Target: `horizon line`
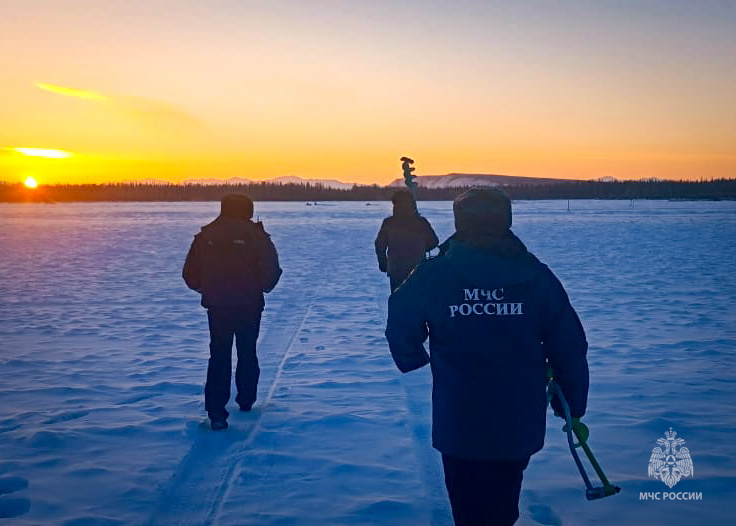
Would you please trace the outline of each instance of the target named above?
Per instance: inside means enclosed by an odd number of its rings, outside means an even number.
[[[341,184],[362,187],[374,187],[389,188],[402,178],[399,177],[387,184],[372,183],[347,182],[334,179],[309,179],[296,176],[280,176],[269,179],[256,180],[235,176],[224,179],[215,178],[187,179],[180,181],[170,181],[159,179],[122,180],[116,181],[67,183],[63,182],[47,183],[39,183],[37,187],[70,186],[140,185],[158,186],[224,186],[228,185],[237,186],[245,186],[253,184],[269,183],[281,185],[290,185],[323,184],[327,181],[333,181]],[[460,173],[453,172],[448,174],[419,176],[416,178],[427,177],[443,177],[456,175],[463,176],[490,177],[506,177],[510,179],[535,180],[551,184],[560,183],[578,183],[582,182],[597,183],[704,183],[736,180],[736,176],[732,177],[718,177],[691,179],[668,179],[656,177],[646,177],[634,179],[620,179],[612,177],[605,177],[590,179],[576,179],[486,174]],[[24,186],[23,182],[0,179],[0,184]],[[301,181],[282,181],[278,179],[294,177]],[[512,186],[524,183],[510,182],[502,186]],[[424,189],[436,189],[431,186]],[[340,188],[331,188],[337,190]]]

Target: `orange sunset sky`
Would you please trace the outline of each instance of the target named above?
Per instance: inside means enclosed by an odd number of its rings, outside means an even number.
[[[399,156],[414,157],[418,175],[454,172],[497,173],[521,176],[589,179],[602,177],[694,179],[736,176],[736,2],[703,1],[497,2],[342,1],[256,2],[237,0],[202,2],[166,0],[134,1],[61,1],[5,0],[0,7],[0,181],[19,182],[32,175],[42,184],[133,180],[242,177],[259,180],[288,175],[384,185],[401,175]],[[51,157],[27,148],[69,152]]]

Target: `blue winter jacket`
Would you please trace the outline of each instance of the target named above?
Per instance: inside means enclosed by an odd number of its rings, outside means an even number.
[[[390,297],[386,334],[393,359],[403,373],[430,363],[433,376],[433,446],[444,454],[468,459],[523,460],[542,448],[546,425],[546,361],[554,368],[557,380],[567,398],[573,416],[581,418],[586,408],[588,387],[587,344],[583,328],[561,284],[550,269],[529,252],[513,233],[506,231],[504,235],[467,242],[451,237],[443,246],[440,256],[422,263]],[[423,343],[429,335],[430,355],[425,351]]]
[[[260,222],[256,223],[249,220],[224,217],[220,216],[216,220],[202,228],[200,233],[196,234],[186,258],[183,270],[183,277],[188,287],[202,294],[201,303],[205,308],[234,309],[248,313],[261,313],[265,304],[263,294],[272,290],[277,283],[282,273],[275,248]]]

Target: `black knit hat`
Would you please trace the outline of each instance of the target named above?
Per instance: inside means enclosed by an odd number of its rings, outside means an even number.
[[[456,231],[460,235],[486,234],[503,233],[511,227],[512,221],[511,205],[510,200],[504,192],[496,188],[474,188],[463,193],[454,200],[453,207]]]
[[[395,192],[392,196],[392,201],[395,212],[416,213],[417,209],[416,206],[416,202],[411,192],[402,189]]]
[[[401,203],[401,204],[406,203],[415,203],[415,199],[410,191],[402,189],[393,193],[391,201],[395,205]]]
[[[224,196],[221,201],[221,217],[243,219],[250,219],[253,215],[253,201],[246,195],[233,193]]]

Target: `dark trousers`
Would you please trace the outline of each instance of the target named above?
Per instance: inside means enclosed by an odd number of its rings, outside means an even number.
[[[519,517],[518,504],[524,470],[528,464],[528,459],[524,461],[500,461],[464,459],[442,455],[446,486],[451,504],[455,526],[509,526],[514,524]]]
[[[235,336],[237,355],[237,363],[235,375],[237,391],[236,402],[242,406],[250,406],[256,401],[257,385],[260,373],[256,351],[256,343],[259,333],[261,313],[244,313],[238,310],[210,308],[208,314],[210,337],[210,352],[205,389],[205,408],[210,418],[216,420],[227,418],[228,413],[225,407],[229,400],[232,370],[232,345]]]

